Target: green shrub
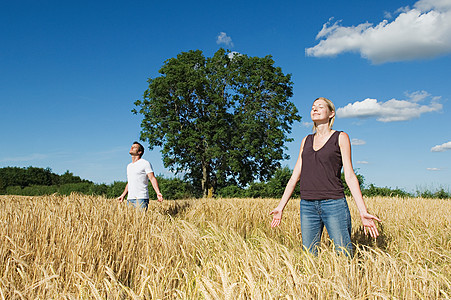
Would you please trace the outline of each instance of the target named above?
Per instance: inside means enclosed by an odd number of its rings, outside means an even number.
[[[116,181],[111,184],[97,184],[74,175],[68,171],[62,175],[55,175],[50,169],[6,167],[8,168],[0,168],[0,194],[32,196],[50,195],[56,193],[63,195],[69,195],[74,192],[89,195],[103,195],[109,198],[116,198],[122,194],[127,182]],[[235,184],[220,187],[216,192],[217,196],[225,198],[281,198],[292,173],[290,169],[286,166],[275,171],[274,175],[266,182],[253,182],[245,189]],[[166,178],[162,176],[157,176],[159,187],[165,199],[183,199],[201,197],[201,191],[195,189],[194,185],[179,178]],[[410,197],[416,196],[398,188],[380,187],[371,184],[364,188],[364,177],[356,172],[363,196]],[[437,189],[417,188],[416,197],[447,199],[451,198],[450,190],[441,187]],[[149,195],[152,200],[157,198],[150,182],[149,185]],[[298,198],[300,193],[298,183],[291,197]],[[342,174],[342,178],[346,196],[351,194]]]
[[[230,185],[220,189],[217,191],[217,195],[223,198],[244,198],[245,196],[245,189],[242,188],[237,186],[238,185]]]
[[[127,183],[126,182],[116,181],[109,185],[107,190],[106,197],[111,198],[116,198],[120,196],[123,192]]]
[[[371,184],[367,187],[369,188],[362,189],[362,194],[365,196],[370,196],[368,197],[375,196],[380,196],[395,197],[393,196],[402,197],[412,197],[412,195],[411,194],[400,189],[399,188],[393,189],[386,187],[378,187]]]
[[[183,199],[192,198],[197,196],[193,187],[191,184],[186,182],[181,179],[177,178],[165,178],[161,176],[157,176],[157,180],[159,185],[159,188],[165,199],[173,199],[171,200],[179,199]],[[157,199],[156,194],[150,182],[149,183],[149,199]]]
[[[417,197],[428,198],[432,198],[447,199],[451,198],[451,193],[448,191],[450,190],[446,191],[443,187],[441,187],[434,192],[430,189],[418,189],[417,187],[416,195]]]

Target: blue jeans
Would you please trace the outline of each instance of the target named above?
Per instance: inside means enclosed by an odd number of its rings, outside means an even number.
[[[325,226],[329,235],[335,246],[336,251],[351,256],[353,255],[353,246],[351,242],[351,219],[349,210],[346,199],[310,200],[301,199],[300,204],[301,233],[302,237],[302,243],[312,254],[317,255],[322,233]]]
[[[127,204],[130,205],[134,206],[134,207],[142,209],[147,210],[149,201],[149,199],[127,199]]]

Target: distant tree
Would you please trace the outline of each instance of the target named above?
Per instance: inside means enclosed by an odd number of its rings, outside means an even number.
[[[26,168],[14,167],[6,167],[0,169],[0,192],[5,193],[7,187],[14,186],[18,186],[22,188],[33,185],[41,185],[46,186],[52,184],[52,172],[50,168],[42,169],[44,168],[31,167]]]
[[[266,182],[254,182],[249,185],[246,189],[241,188],[235,185],[231,185],[223,187],[218,190],[218,195],[224,198],[228,197],[233,198],[247,197],[252,198],[278,198],[282,197],[286,186],[291,176],[292,170],[287,166],[276,170],[271,178]],[[300,193],[299,188],[299,184],[297,184],[294,192],[292,196],[293,198],[299,197]]]
[[[206,195],[208,190],[233,184],[242,187],[257,179],[263,181],[270,178],[276,169],[280,167],[280,161],[287,158],[285,143],[292,140],[286,136],[291,130],[292,123],[301,119],[295,106],[288,100],[292,95],[291,74],[284,75],[280,67],[275,67],[271,56],[255,57],[233,53],[220,49],[210,58],[206,58],[200,50],[184,52],[166,61],[159,72],[161,76],[148,79],[149,87],[144,93],[143,100],[136,100],[135,105],[140,109],[133,112],[143,114],[141,139],[149,142],[150,149],[161,145],[164,165],[177,173],[181,172]]]
[[[362,194],[366,196],[380,196],[395,197],[393,196],[402,197],[411,197],[412,195],[398,188],[394,189],[387,187],[378,187],[373,184],[369,184],[367,188],[363,189],[362,190]]]
[[[428,198],[448,199],[451,198],[451,194],[449,190],[449,187],[447,191],[446,192],[444,187],[440,187],[440,188],[435,190],[435,192],[431,190],[427,189],[422,189],[424,190],[417,189],[416,194],[417,197]]]
[[[436,198],[443,199],[447,199],[451,198],[449,190],[447,191],[445,191],[443,187],[441,188],[434,193],[434,197]]]
[[[246,190],[236,185],[228,185],[230,186],[226,186],[219,189],[217,193],[218,196],[224,198],[241,198],[246,197]]]
[[[162,194],[164,195],[165,199],[182,199],[193,198],[200,195],[197,195],[193,187],[190,183],[186,182],[179,178],[166,178],[162,176],[157,176],[159,187]],[[156,200],[157,198],[155,192],[149,187],[149,194],[152,199]]]
[[[267,192],[267,197],[280,198],[282,197],[286,186],[291,176],[293,171],[286,166],[277,170],[272,178],[268,181],[266,186]],[[295,190],[292,195],[292,197],[299,197],[300,193],[299,183],[297,183]]]
[[[67,171],[62,175],[58,175],[52,172],[51,168],[40,168],[31,166],[26,168],[14,167],[8,167],[0,168],[0,194],[11,193],[11,191],[33,186],[57,186],[70,183],[92,183],[91,181],[82,179],[78,176],[74,176],[71,172]],[[39,189],[36,189],[31,190],[27,188],[27,192],[39,194]],[[49,191],[53,189],[41,189],[44,191]]]
[[[127,182],[116,181],[109,185],[107,195],[108,198],[116,198],[123,192]]]
[[[25,178],[26,186],[36,185],[40,185],[47,186],[52,185],[52,170],[49,168],[42,169],[44,168],[31,167],[31,166],[26,169],[25,170]]]
[[[1,194],[6,192],[6,188],[10,186],[15,186],[24,187],[28,185],[27,182],[26,170],[25,168],[13,167],[5,167],[0,169],[0,190]]]
[[[70,173],[68,169],[65,173],[59,176],[59,184],[78,183],[87,183],[85,182],[91,183],[91,181],[83,179],[82,180],[79,176],[75,176],[71,171]]]
[[[267,190],[266,183],[264,182],[252,182],[247,188],[244,193],[245,197],[252,198],[266,198],[267,196]]]
[[[350,190],[346,182],[344,173],[342,171],[341,176],[341,180],[343,184],[344,188],[344,194],[350,196],[351,194]],[[363,193],[364,183],[364,176],[358,173],[354,170],[359,183],[360,188]]]

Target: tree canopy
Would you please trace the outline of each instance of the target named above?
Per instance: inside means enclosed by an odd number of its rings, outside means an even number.
[[[161,147],[164,165],[177,173],[181,172],[205,193],[211,188],[215,189],[230,184],[244,186],[255,180],[266,181],[280,166],[280,161],[290,157],[284,152],[286,148],[285,143],[292,140],[287,136],[291,131],[293,122],[301,120],[297,108],[289,99],[292,95],[291,75],[283,73],[280,67],[276,67],[271,56],[259,57],[252,57],[219,49],[212,57],[205,57],[200,50],[183,52],[165,61],[163,67],[159,70],[160,76],[148,79],[149,86],[142,99],[135,102],[137,108],[133,112],[143,114],[141,140],[148,141],[151,150],[156,146]]]

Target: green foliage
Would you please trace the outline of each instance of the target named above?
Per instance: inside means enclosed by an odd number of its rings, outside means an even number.
[[[111,184],[108,187],[106,195],[109,198],[116,198],[120,196],[123,192],[127,183],[126,182],[116,181]]]
[[[159,71],[161,76],[148,80],[150,86],[144,93],[142,100],[137,100],[135,104],[143,116],[141,136],[142,140],[148,141],[151,149],[157,146],[162,147],[163,161],[165,166],[176,172],[184,172],[186,177],[197,189],[201,189],[205,195],[210,187],[219,188],[234,185],[243,187],[256,180],[264,181],[270,178],[274,170],[280,167],[280,160],[287,159],[285,142],[292,141],[287,136],[294,121],[300,120],[296,107],[288,100],[292,95],[291,75],[283,74],[281,68],[275,66],[271,55],[261,58],[238,54],[232,55],[221,48],[210,58],[206,58],[200,50],[179,53],[176,58],[168,59]]]
[[[253,182],[255,183],[251,183],[245,192],[245,197],[254,198],[265,198],[267,192],[266,183],[262,182]]]
[[[89,182],[91,181],[81,179],[79,176],[76,176],[68,170],[65,173],[57,177],[57,180],[52,183],[54,184],[58,184],[63,185],[61,184],[78,183],[84,183]]]
[[[37,186],[50,186],[71,183],[93,183],[87,180],[83,180],[79,177],[74,175],[68,171],[62,175],[58,175],[52,172],[50,168],[39,168],[31,166],[27,168],[11,167],[0,168],[0,194],[8,193],[8,187],[15,189],[18,187],[22,188]]]
[[[350,190],[346,182],[344,173],[342,171],[341,176],[341,180],[343,184],[344,190],[345,195],[350,196],[351,194]],[[354,170],[355,173],[359,183],[360,188],[363,194],[364,180],[364,176],[360,174],[356,173],[358,172]]]
[[[246,197],[245,192],[247,191],[246,190],[236,185],[230,185],[221,188],[217,191],[217,195],[220,197],[225,198],[242,198]]]
[[[447,191],[442,187],[439,188],[439,189],[434,192],[430,190],[419,190],[417,189],[416,193],[417,197],[428,198],[451,199],[451,194],[449,190]]]
[[[77,193],[89,195],[103,195],[109,198],[115,198],[122,194],[126,185],[126,182],[117,181],[109,185],[103,184],[97,184],[87,181],[81,181],[83,182],[73,183],[67,183],[59,185],[53,185],[49,186],[41,185],[35,185],[22,187],[20,186],[10,186],[6,187],[5,194],[16,195],[33,196],[50,195],[56,193],[62,195],[69,195],[72,193]],[[178,178],[165,178],[157,175],[157,178],[160,189],[166,199],[181,199],[199,197],[199,194],[190,183],[184,181]],[[149,182],[149,194],[151,199],[156,199],[156,195]],[[66,174],[72,174],[67,172],[66,172]]]
[[[274,175],[268,182],[266,186],[266,197],[277,198],[281,198],[283,195],[286,186],[292,174],[292,169],[291,171],[287,166],[277,169]],[[299,184],[297,184],[295,189],[291,197],[299,197],[300,191]]]
[[[393,189],[386,187],[377,187],[372,184],[371,184],[367,187],[369,188],[362,189],[362,194],[365,196],[382,196],[395,197],[393,196],[402,197],[412,197],[412,195],[398,188],[394,189]]]
[[[4,193],[7,187],[12,186],[17,186],[24,187],[32,185],[51,185],[53,179],[51,170],[49,168],[45,169],[32,167],[25,168],[11,167],[0,168],[0,192]]]
[[[26,169],[8,167],[0,170],[0,174],[10,174],[14,180],[9,182],[20,182],[25,186],[13,185],[4,187],[3,194],[33,196],[50,195],[56,193],[62,195],[69,195],[75,193],[94,195],[103,195],[109,198],[116,198],[122,193],[126,185],[126,182],[117,181],[109,185],[103,184],[96,184],[74,175],[68,171],[64,174],[64,179],[60,180],[56,174],[51,173],[50,169],[42,169],[30,167]],[[232,184],[218,188],[215,195],[225,198],[281,198],[283,194],[285,187],[291,177],[292,171],[286,166],[276,170],[271,178],[266,182],[254,182],[249,184],[246,188]],[[202,196],[202,191],[198,189],[191,183],[178,178],[166,178],[161,176],[157,176],[160,189],[165,199],[182,199],[200,197]],[[374,196],[401,197],[416,197],[398,188],[394,189],[386,187],[378,187],[373,184],[369,184],[365,189],[364,184],[364,178],[361,174],[355,173],[361,186],[362,195],[370,197]],[[426,189],[421,190],[417,189],[415,196],[425,198],[451,199],[451,193],[442,187],[434,191]],[[52,178],[52,182],[67,182],[63,184],[45,185],[31,185],[30,182],[48,182],[48,177]],[[24,172],[29,169],[37,175],[37,179],[27,181],[26,172]],[[292,195],[293,198],[298,198],[300,193],[298,183]],[[157,199],[150,183],[149,184],[149,194],[151,199]],[[350,193],[342,176],[346,195],[350,195]],[[44,175],[50,173],[50,176]]]
[[[157,180],[159,185],[160,190],[163,195],[165,199],[186,199],[190,198],[199,197],[200,195],[196,192],[194,188],[190,183],[186,182],[179,178],[165,178],[161,176],[157,176]],[[150,199],[157,199],[156,195],[153,189],[149,183],[149,195]]]
[[[360,174],[355,171],[360,187],[363,196],[369,196],[367,197],[378,196],[384,196],[395,197],[393,196],[402,197],[413,197],[410,193],[404,191],[398,188],[394,189],[387,187],[378,187],[373,184],[369,184],[369,186],[365,188],[364,181],[364,176]],[[342,173],[341,178],[344,188],[345,195],[350,196],[351,192],[350,191],[345,180],[344,173]]]
[[[285,167],[277,169],[272,177],[266,182],[256,182],[252,183],[245,189],[239,187],[235,185],[225,187],[218,190],[218,196],[223,197],[233,197],[238,198],[242,197],[255,198],[281,198],[283,195],[286,186],[291,176],[292,172],[286,165]],[[295,189],[292,195],[293,198],[299,197],[300,193],[299,184],[297,184]]]
[[[56,193],[58,188],[57,186],[28,186],[23,188],[19,186],[8,186],[6,189],[6,194],[13,195],[35,196],[48,195],[50,195]]]
[[[50,195],[56,193],[62,195],[69,195],[74,192],[89,195],[107,195],[108,186],[104,184],[95,184],[91,182],[82,182],[80,183],[70,183],[61,185],[43,186],[38,185],[34,186],[28,186],[24,187],[16,186],[11,186],[6,188],[6,194],[15,195],[33,196]]]

